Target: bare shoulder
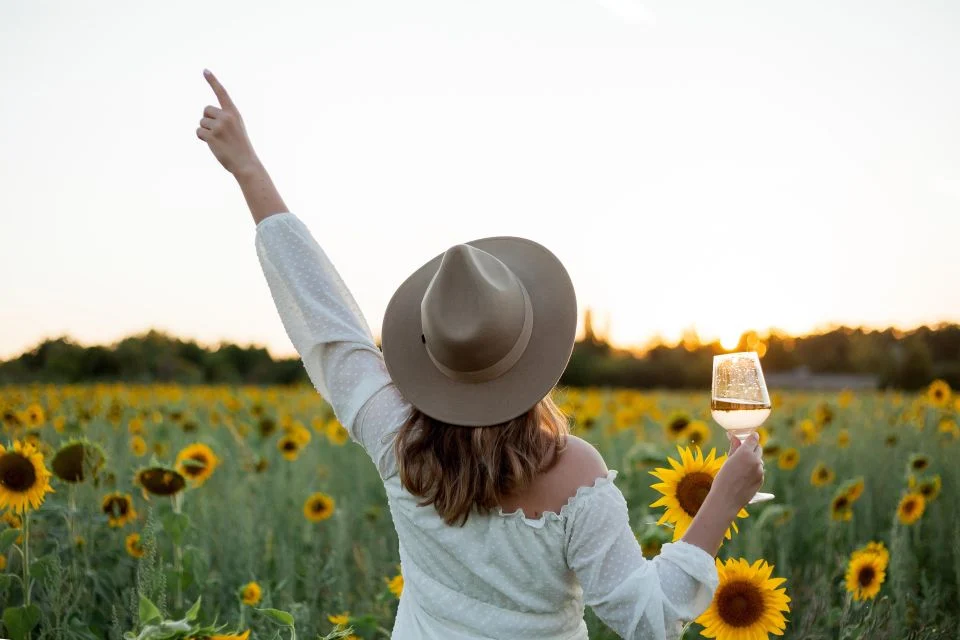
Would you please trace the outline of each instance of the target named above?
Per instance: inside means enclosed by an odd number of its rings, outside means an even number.
[[[600,452],[590,443],[574,435],[568,435],[567,444],[557,464],[560,472],[574,490],[580,486],[593,485],[597,478],[606,476],[608,472],[607,466]]]

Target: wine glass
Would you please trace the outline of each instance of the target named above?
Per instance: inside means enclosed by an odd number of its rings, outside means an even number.
[[[756,352],[740,352],[713,356],[713,364],[711,410],[713,419],[727,431],[735,435],[742,442],[766,420],[771,412],[771,404],[758,356]],[[758,492],[749,502],[751,504],[774,499],[774,494]]]

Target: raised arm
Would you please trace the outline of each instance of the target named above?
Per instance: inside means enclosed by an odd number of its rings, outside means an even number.
[[[203,117],[196,131],[197,137],[206,142],[214,155],[225,169],[235,177],[243,193],[256,225],[270,215],[288,210],[269,175],[256,154],[247,134],[240,112],[224,88],[211,71],[204,69],[204,75],[218,100],[220,107],[208,105],[204,108]]]
[[[255,247],[270,291],[287,334],[298,353],[315,388],[331,405],[337,418],[349,432],[352,439],[364,446],[384,479],[396,471],[390,434],[408,415],[410,407],[402,397],[390,378],[367,323],[351,293],[324,251],[301,220],[287,209],[249,142],[238,110],[213,74],[205,73],[222,107],[206,106],[197,136],[206,142],[223,167],[235,176],[245,196],[256,225]]]

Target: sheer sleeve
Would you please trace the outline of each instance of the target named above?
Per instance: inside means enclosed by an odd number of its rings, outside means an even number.
[[[659,556],[651,560],[645,559],[629,524],[627,504],[621,491],[612,483],[617,471],[610,471],[607,478],[600,478],[594,489],[579,496],[568,513],[567,528],[567,564],[576,574],[584,592],[584,604],[590,606],[600,619],[623,638],[663,640],[680,636],[684,624],[696,618],[708,608],[719,582],[714,558],[700,548],[681,541],[665,544]]]
[[[298,354],[312,383],[321,396],[329,402],[337,418],[349,432],[351,439],[363,446],[385,479],[397,471],[392,449],[391,429],[399,427],[411,409],[390,378],[381,353],[374,341],[368,325],[352,295],[325,253],[302,221],[291,212],[271,214],[257,224],[255,238],[256,251],[271,294],[287,334]]]

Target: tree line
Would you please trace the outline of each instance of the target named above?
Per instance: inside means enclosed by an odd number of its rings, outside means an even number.
[[[311,384],[298,357],[273,359],[265,348],[222,343],[211,349],[152,329],[105,346],[80,346],[65,336],[47,340],[19,356],[0,363],[0,384],[45,383],[63,384],[102,382],[206,384]],[[939,378],[960,389],[960,324],[942,324],[935,327],[924,326],[904,333],[893,329],[867,331],[844,327],[813,335],[794,337],[774,332],[768,335],[745,332],[736,350],[760,351],[764,372],[788,372],[802,367],[812,374],[857,374],[875,376],[879,387],[916,390]],[[702,343],[694,336],[688,336],[678,345],[656,344],[641,354],[617,349],[594,331],[587,311],[584,337],[578,341],[560,383],[573,386],[604,385],[640,388],[703,388],[710,385],[713,355],[726,352],[717,342]]]

